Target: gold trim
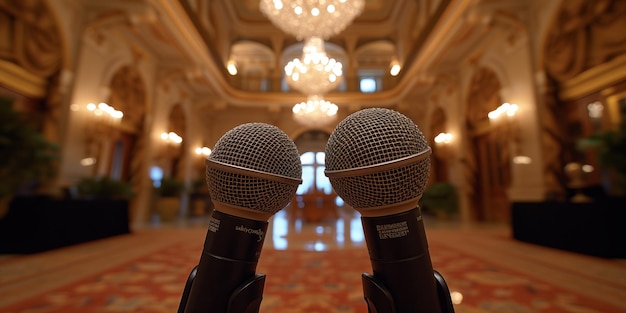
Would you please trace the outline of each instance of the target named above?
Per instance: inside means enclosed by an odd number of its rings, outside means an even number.
[[[562,100],[573,100],[610,86],[626,77],[626,55],[622,55],[606,63],[599,65],[581,73],[573,78],[562,83],[559,95]]]
[[[260,221],[268,221],[270,217],[272,217],[276,212],[273,213],[255,210],[250,209],[232,205],[225,203],[213,200],[214,206],[215,206],[215,210],[224,213],[242,218],[250,219]]]
[[[324,170],[326,176],[331,178],[344,177],[351,177],[370,174],[392,169],[399,168],[403,166],[419,162],[429,157],[432,151],[429,146],[428,149],[416,154],[410,156],[395,160],[385,162],[373,165],[366,166],[342,170]]]
[[[401,202],[382,206],[377,207],[363,208],[355,208],[362,216],[367,217],[375,217],[386,216],[406,212],[418,207],[419,205],[419,200],[422,196],[421,193],[418,197]]]
[[[624,91],[619,93],[613,94],[607,97],[606,100],[607,104],[607,108],[609,112],[609,119],[611,123],[611,128],[616,129],[618,128],[622,118],[620,113],[619,106],[619,101],[622,99],[626,99],[626,91]]]
[[[207,158],[205,162],[206,166],[208,167],[217,169],[232,173],[264,179],[272,181],[284,183],[289,184],[294,184],[298,185],[302,183],[302,179],[276,174],[270,173],[265,172],[233,165],[227,164]]]
[[[8,62],[4,60],[0,60],[0,85],[6,86],[8,88],[14,90],[20,94],[35,98],[42,98],[46,96],[47,80],[43,78],[34,75],[14,63]]]

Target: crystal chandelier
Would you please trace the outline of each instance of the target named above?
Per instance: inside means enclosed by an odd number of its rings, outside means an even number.
[[[295,105],[292,110],[294,117],[299,123],[310,126],[318,126],[326,124],[333,120],[339,108],[334,103],[324,100],[321,95],[309,95],[306,102],[302,102]]]
[[[278,27],[283,31],[293,35],[299,40],[303,40],[310,37],[317,36],[326,39],[344,30],[353,20],[357,16],[361,14],[364,6],[364,0],[327,0],[323,1],[311,0],[260,0],[260,10]]]
[[[318,37],[311,37],[306,42],[303,49],[302,61],[297,58],[288,63],[285,67],[286,81],[290,87],[308,95],[320,95],[338,87],[342,80],[342,64],[334,59],[327,56],[324,47],[324,41]]]

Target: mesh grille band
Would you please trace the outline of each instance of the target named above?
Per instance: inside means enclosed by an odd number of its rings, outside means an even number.
[[[333,188],[344,201],[357,209],[366,209],[391,206],[396,204],[419,199],[423,192],[430,172],[430,149],[421,131],[409,118],[395,111],[382,108],[372,108],[356,112],[340,122],[331,135],[326,146],[326,171]],[[364,173],[369,166],[371,171]],[[340,171],[342,175],[333,175]],[[403,160],[412,160],[415,162],[407,162]]]
[[[261,123],[248,123],[236,127],[224,134],[216,144],[207,161],[206,175],[209,192],[214,201],[230,206],[272,214],[285,207],[294,195],[301,180],[302,170],[298,151],[293,141],[280,129],[272,125]]]

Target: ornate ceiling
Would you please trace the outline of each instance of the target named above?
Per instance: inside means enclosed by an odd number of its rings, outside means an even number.
[[[89,27],[85,35],[87,40],[106,50],[106,36],[120,36],[137,48],[137,58],[154,58],[159,64],[159,81],[170,81],[175,76],[193,98],[210,100],[195,102],[217,109],[229,106],[260,107],[286,107],[303,100],[304,96],[296,92],[281,92],[280,82],[284,65],[293,58],[301,56],[299,44],[295,38],[280,31],[258,9],[258,0],[86,0],[86,8]],[[511,50],[517,39],[525,37],[525,29],[520,26],[528,5],[527,1],[505,0],[480,0],[476,1],[454,0],[366,0],[364,12],[340,34],[329,39],[327,50],[330,56],[343,62],[347,82],[343,92],[331,92],[326,98],[335,103],[360,107],[389,105],[400,102],[410,94],[428,92],[434,84],[450,84],[460,63],[470,63],[481,54],[481,49],[488,49],[497,45],[486,34],[496,27],[502,29],[511,40]],[[363,94],[358,91],[357,74],[363,70],[378,70],[384,72],[382,92]],[[392,58],[397,58],[403,68],[398,77],[392,77],[387,73]],[[240,69],[236,76],[229,75],[225,67],[229,60],[234,60]],[[262,80],[264,85],[263,90],[259,87]]]

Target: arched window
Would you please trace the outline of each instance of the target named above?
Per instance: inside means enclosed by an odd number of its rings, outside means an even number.
[[[332,187],[329,180],[324,174],[325,164],[325,152],[305,152],[300,157],[302,165],[302,177],[303,181],[296,193],[300,195],[308,193],[321,192],[328,194],[332,193]]]
[[[300,157],[302,165],[302,183],[298,188],[296,192],[297,195],[301,195],[311,193],[323,193],[328,195],[333,193],[332,185],[324,173],[325,167],[325,152],[305,152]],[[336,197],[335,202],[336,206],[342,206],[344,203],[340,197]]]

